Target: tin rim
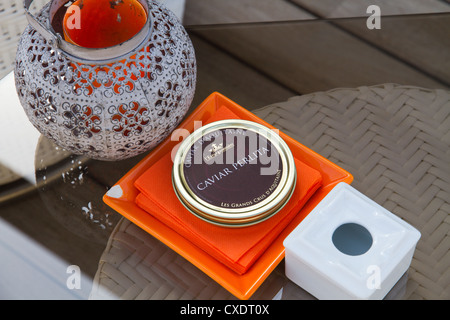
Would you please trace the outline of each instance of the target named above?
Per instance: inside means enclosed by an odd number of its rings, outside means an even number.
[[[257,223],[269,218],[279,211],[290,198],[294,190],[297,177],[296,169],[292,153],[287,145],[281,137],[273,130],[265,126],[251,121],[236,119],[213,122],[200,128],[195,131],[182,142],[175,156],[172,174],[172,181],[175,192],[181,203],[191,212],[197,216],[209,222],[221,225],[248,225]],[[225,208],[212,205],[201,199],[189,187],[184,177],[183,166],[187,155],[193,144],[201,138],[209,133],[226,128],[235,128],[253,131],[262,136],[269,141],[276,148],[281,159],[283,171],[278,185],[269,197],[253,205],[243,208]]]

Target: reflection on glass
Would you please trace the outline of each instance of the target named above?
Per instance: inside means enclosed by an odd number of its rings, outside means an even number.
[[[103,203],[102,198],[107,191],[107,187],[95,180],[89,173],[89,164],[93,161],[88,158],[72,154],[60,148],[46,138],[42,136],[39,142],[36,153],[36,179],[40,196],[48,210],[56,220],[62,224],[66,229],[86,239],[100,243],[106,243],[109,235],[119,218],[118,214]]]

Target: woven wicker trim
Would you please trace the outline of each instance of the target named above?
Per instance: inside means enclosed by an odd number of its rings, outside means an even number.
[[[94,280],[94,285],[89,299],[134,299],[138,300],[147,299],[227,299],[232,298],[224,289],[210,279],[202,272],[169,248],[127,220],[122,218],[115,229],[100,260],[99,269]]]
[[[384,84],[378,86],[349,89],[345,88],[294,97],[285,102],[272,105],[259,110],[255,113],[284,132],[351,172],[355,178],[353,186],[421,231],[422,237],[418,244],[409,273],[409,277],[404,298],[415,299],[450,299],[450,293],[450,156],[450,92],[443,90],[430,90],[422,88],[392,84]]]
[[[23,8],[23,0],[2,0],[0,3],[0,41],[1,45],[0,50],[0,79],[12,70],[14,64],[17,44],[21,35],[28,23]],[[49,1],[47,0],[35,0],[31,9],[35,11],[40,8]]]

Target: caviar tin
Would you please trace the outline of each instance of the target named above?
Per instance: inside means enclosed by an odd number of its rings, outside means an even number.
[[[210,223],[226,227],[243,227],[256,224],[269,218],[281,210],[290,198],[295,188],[297,173],[292,153],[287,145],[277,132],[262,125],[251,121],[235,119],[212,122],[196,130],[182,141],[175,155],[172,176],[174,190],[182,204],[191,212],[198,217]]]

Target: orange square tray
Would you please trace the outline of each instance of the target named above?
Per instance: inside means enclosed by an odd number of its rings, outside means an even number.
[[[239,299],[249,299],[252,295],[284,257],[283,240],[328,193],[337,183],[344,182],[351,183],[353,179],[352,175],[343,169],[281,132],[280,136],[286,141],[295,157],[321,172],[323,181],[322,185],[304,206],[293,220],[263,254],[245,274],[239,275],[210,256],[135,204],[135,198],[139,194],[134,185],[136,179],[171,149],[181,141],[171,141],[170,136],[152,151],[113,186],[117,190],[121,190],[121,197],[113,197],[109,192],[102,197],[105,203],[135,224],[167,245],[201,270]],[[219,93],[213,93],[182,122],[178,128],[183,128],[192,132],[194,128],[194,121],[200,121],[205,122],[220,106],[226,106],[240,118],[260,123],[270,128],[275,128],[263,120]]]

